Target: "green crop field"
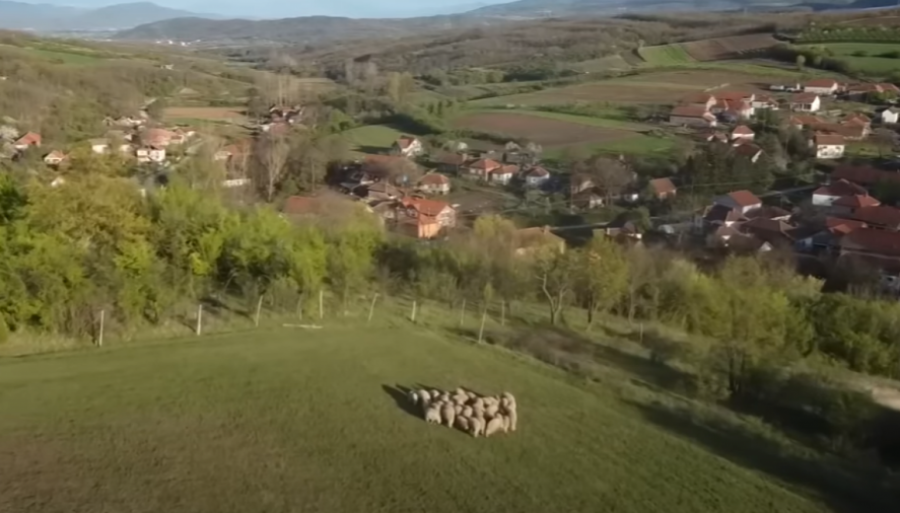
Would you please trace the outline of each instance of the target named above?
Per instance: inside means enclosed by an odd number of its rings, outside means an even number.
[[[0,360],[0,510],[19,513],[130,512],[252,513],[257,512],[492,512],[755,513],[807,513],[831,511],[812,491],[790,486],[753,466],[744,467],[728,455],[758,442],[734,439],[725,453],[696,438],[703,428],[681,431],[653,411],[654,399],[640,406],[609,385],[593,383],[506,350],[474,344],[436,330],[412,326],[397,315],[365,327],[352,320],[325,322],[321,330],[275,328],[136,346]],[[519,398],[519,428],[516,433],[476,440],[458,431],[426,423],[410,411],[397,387],[418,384],[446,388],[462,385],[487,393],[510,390]],[[665,395],[632,385],[627,378],[616,381],[643,394]]]
[[[695,62],[695,59],[690,56],[682,45],[678,44],[654,46],[641,48],[638,52],[641,57],[650,65],[657,66],[662,66],[682,64]]]

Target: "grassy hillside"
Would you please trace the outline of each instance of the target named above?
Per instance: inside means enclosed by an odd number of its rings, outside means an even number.
[[[684,64],[690,63],[695,61],[687,52],[683,46],[679,44],[645,47],[638,50],[639,55],[650,65],[655,66],[664,66]]]
[[[459,512],[594,511],[695,513],[701,511],[812,513],[829,511],[825,504],[756,470],[742,466],[665,425],[650,403],[639,407],[622,401],[611,389],[587,383],[550,367],[495,349],[470,345],[413,327],[398,318],[379,319],[370,328],[346,321],[329,323],[321,330],[269,330],[146,346],[0,361],[0,451],[4,492],[0,497],[0,510],[22,513],[92,511],[247,513],[269,511],[348,512]],[[484,392],[514,391],[520,406],[520,428],[515,434],[475,440],[457,431],[427,424],[407,410],[395,387],[420,384],[441,387],[466,386]]]

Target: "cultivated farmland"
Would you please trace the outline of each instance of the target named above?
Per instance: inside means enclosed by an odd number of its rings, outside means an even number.
[[[620,129],[582,124],[547,116],[542,116],[529,113],[503,112],[478,112],[462,116],[453,122],[455,127],[480,130],[507,135],[513,138],[524,138],[538,143],[548,148],[609,142],[631,136],[634,133]]]
[[[478,347],[398,323],[362,327],[346,322],[304,332],[275,329],[147,346],[0,361],[0,512],[35,513],[131,512],[252,513],[301,511],[311,513],[375,512],[484,513],[577,512],[666,513],[824,513],[832,510],[812,494],[778,481],[756,467],[745,467],[729,457],[750,439],[716,445],[717,433],[675,422],[662,409],[623,402],[612,388],[576,379],[556,369],[488,347]],[[478,440],[446,427],[428,425],[410,410],[397,385],[443,387],[463,385],[484,392],[511,390],[517,395],[520,415],[517,433]]]
[[[698,61],[713,61],[736,58],[775,46],[779,42],[770,34],[749,34],[745,35],[717,38],[681,43],[683,47],[689,56]]]

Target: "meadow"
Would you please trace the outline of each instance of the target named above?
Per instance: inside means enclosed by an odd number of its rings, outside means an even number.
[[[672,44],[639,48],[638,53],[648,65],[657,66],[664,66],[691,63],[695,60],[686,50],[682,44]]]
[[[231,334],[0,361],[0,482],[0,510],[20,513],[188,511],[198,513],[295,511],[316,512],[527,512],[538,511],[804,513],[835,511],[828,491],[811,489],[769,473],[773,470],[735,456],[753,448],[756,441],[735,439],[721,446],[722,434],[676,419],[658,407],[669,394],[615,373],[618,387],[584,379],[499,347],[475,344],[435,324],[415,327],[399,315],[382,317],[380,312],[371,326],[356,318],[325,320],[322,330],[294,330],[274,327]],[[474,439],[455,430],[426,424],[411,412],[399,390],[420,384],[437,387],[466,386],[485,393],[513,391],[519,400],[519,431],[489,439]],[[456,317],[433,303],[422,308],[433,318],[454,325]],[[783,469],[792,468],[786,455]]]
[[[352,151],[364,153],[377,153],[391,148],[396,140],[405,133],[392,127],[384,125],[367,125],[342,132],[342,135],[349,144]]]
[[[836,58],[846,62],[851,65],[853,69],[864,73],[879,74],[888,74],[900,70],[900,43],[854,42],[831,42],[807,45],[803,45],[800,47],[823,47],[831,51]],[[895,57],[885,55],[897,52]]]

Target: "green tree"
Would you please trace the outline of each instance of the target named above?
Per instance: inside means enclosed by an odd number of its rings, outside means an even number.
[[[610,239],[603,237],[594,237],[586,248],[578,253],[580,259],[578,263],[579,267],[578,277],[576,283],[576,291],[587,311],[588,329],[592,328],[596,313],[608,311],[623,298],[627,290],[629,269],[627,260],[623,251],[620,246]]]

